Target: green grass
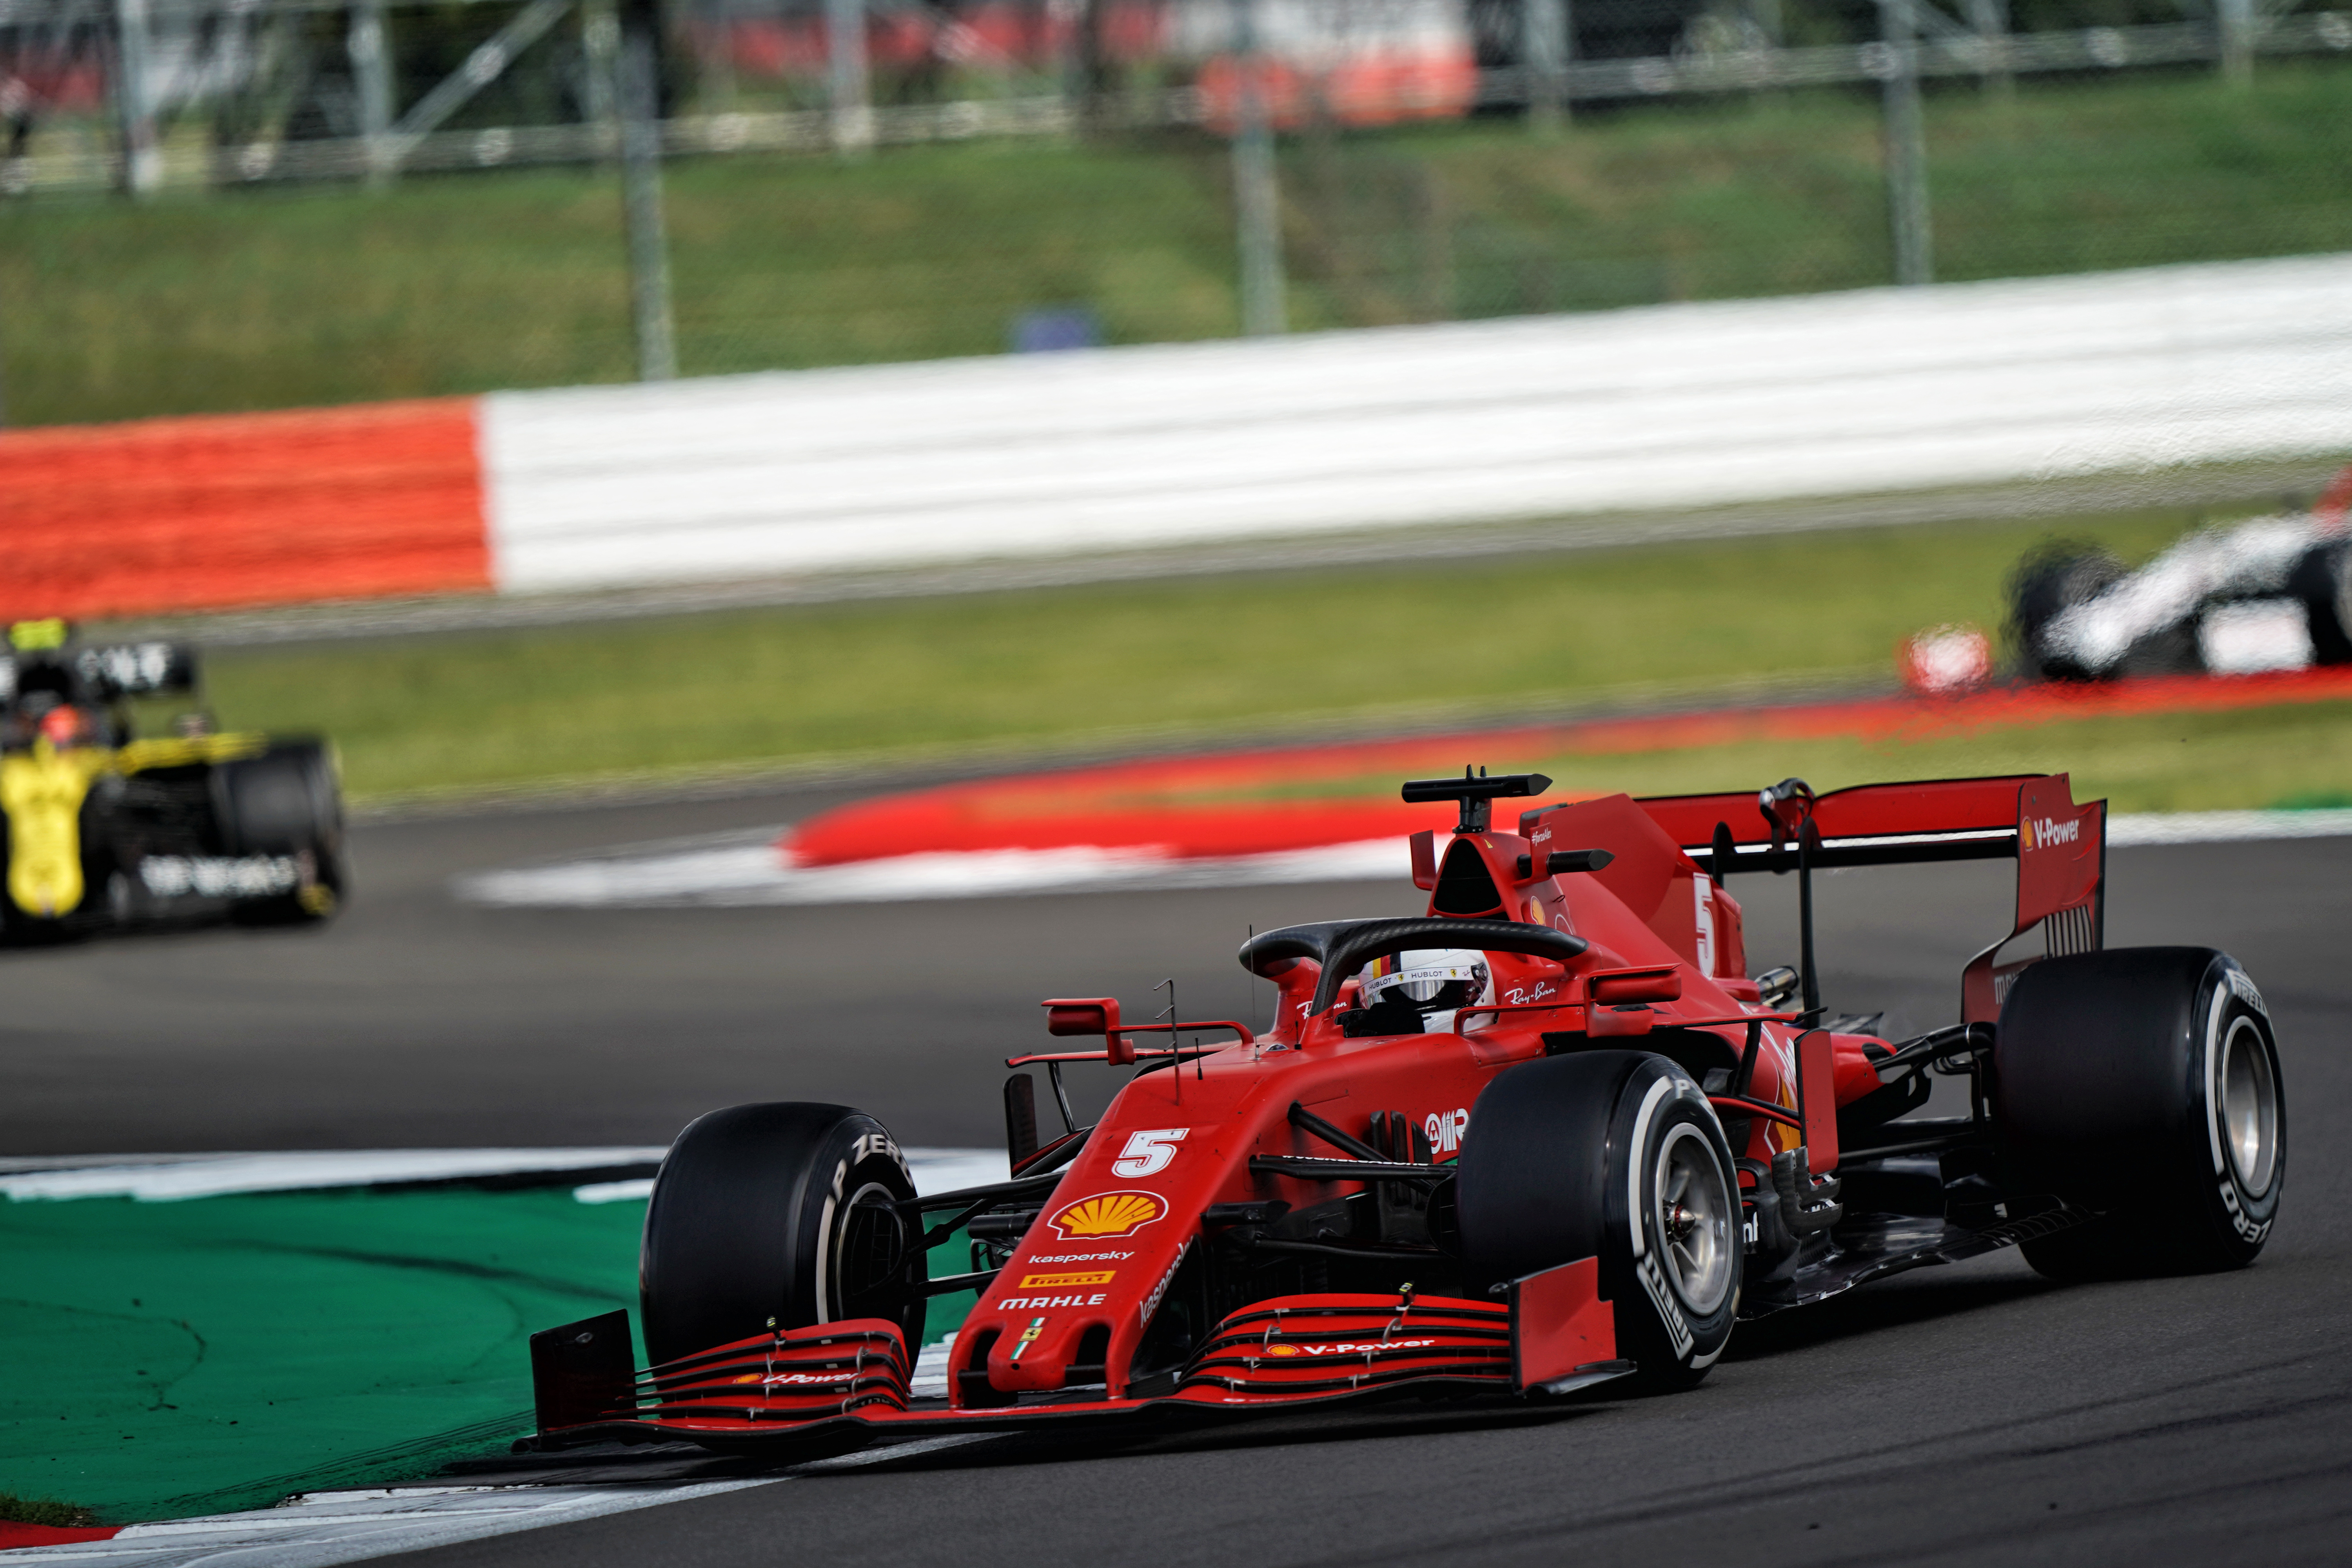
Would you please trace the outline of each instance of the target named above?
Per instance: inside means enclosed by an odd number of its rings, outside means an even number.
[[[1342,319],[1420,320],[1871,287],[1891,275],[1879,120],[1871,98],[1828,92],[1725,99],[1707,105],[1613,113],[1549,146],[1491,121],[1295,150],[1288,171],[1303,290]],[[2296,65],[2266,71],[2250,93],[2205,76],[2100,83],[2024,81],[2010,101],[1986,100],[1972,83],[1948,83],[1929,93],[1927,121],[1937,277],[1954,281],[2352,247],[2352,130],[2334,111],[2347,85],[2340,68]]]
[[[2343,809],[2352,808],[2352,792],[2340,787],[2331,787],[2295,792],[2278,797],[2272,805],[2280,809],[2301,810]]]
[[[1656,795],[1755,788],[1793,774],[1822,791],[1886,780],[2032,773],[2071,773],[2075,799],[2107,798],[2116,812],[2181,811],[2302,806],[2343,800],[2352,778],[2352,703],[2326,703],[2216,712],[2108,717],[1902,741],[1823,740],[1752,743],[1621,756],[1586,754],[1542,759],[1537,765],[1561,787]]]
[[[2078,799],[2108,798],[2118,811],[2178,811],[2250,808],[2316,809],[2352,806],[2352,702],[2330,701],[2221,711],[2095,716],[1977,731],[1937,722],[1934,708],[1924,708],[1908,732],[1884,738],[1837,737],[1756,740],[1661,750],[1612,751],[1600,744],[1491,755],[1443,739],[1426,745],[1423,755],[1372,773],[1342,752],[1328,771],[1298,767],[1276,781],[1195,790],[1181,783],[1161,794],[1129,784],[1117,799],[1129,808],[1162,802],[1177,809],[1215,803],[1390,796],[1402,772],[1446,773],[1466,761],[1492,763],[1495,771],[1537,770],[1566,794],[1623,792],[1642,795],[1750,790],[1794,774],[1821,791],[1895,779],[2070,772]]]
[[[12,423],[49,423],[621,380],[632,374],[617,186],[589,171],[510,171],[412,179],[383,194],[343,186],[175,195],[147,205],[47,197],[0,203],[0,361]],[[1606,111],[1546,143],[1508,121],[1486,121],[1290,144],[1284,168],[1294,326],[1308,328],[1816,290],[1885,283],[1889,271],[1875,101],[1868,93],[1823,91]],[[667,185],[681,360],[687,374],[997,353],[1024,308],[1090,304],[1114,342],[1184,340],[1235,331],[1234,264],[1222,147],[1177,136],[1081,148],[1042,142],[890,149],[863,163],[750,156],[675,163]],[[1927,115],[1938,277],[1966,279],[2352,248],[2352,118],[2339,112],[2350,76],[2332,62],[2266,63],[2252,90],[2232,90],[2208,75],[2023,83],[2006,104],[1958,82],[1931,92]]]
[[[0,330],[11,422],[39,423],[292,405],[623,380],[634,374],[616,187],[586,171],[414,179],[383,195],[341,187],[173,196],[145,207],[49,200],[0,205]],[[822,160],[745,159],[684,163],[670,171],[668,206],[681,360],[688,374],[1003,353],[1013,317],[1026,307],[1091,301],[1118,342],[1199,338],[1234,331],[1228,240],[1215,190],[1195,154],[1096,153],[1026,146],[917,149],[854,167]]]
[[[209,659],[210,693],[225,724],[327,733],[339,742],[354,798],[674,772],[1171,739],[1293,734],[1302,721],[1339,721],[1362,729],[1504,722],[1572,707],[1890,678],[1895,643],[1922,627],[1957,618],[1998,626],[2003,577],[2048,523],[1888,528],[1306,575],[1290,573],[827,605],[446,637],[222,651]],[[2070,521],[2064,531],[2143,559],[2192,523],[2190,513],[2166,511]]]
[[[96,1521],[92,1510],[78,1505],[47,1498],[28,1499],[0,1490],[0,1521],[37,1525],[53,1528],[88,1527]]]

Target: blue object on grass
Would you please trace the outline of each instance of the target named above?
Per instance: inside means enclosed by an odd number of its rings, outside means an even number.
[[[1103,337],[1100,319],[1089,306],[1075,305],[1034,309],[1022,312],[1013,321],[1011,336],[1012,352],[1023,353],[1056,352],[1096,347],[1101,344]]]

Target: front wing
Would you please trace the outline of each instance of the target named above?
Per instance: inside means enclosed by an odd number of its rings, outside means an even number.
[[[1597,1295],[1597,1260],[1585,1259],[1515,1282],[1505,1302],[1432,1297],[1325,1294],[1279,1297],[1229,1314],[1181,1368],[1141,1380],[1116,1399],[1101,1385],[1014,1397],[989,1388],[984,1371],[964,1371],[965,1401],[913,1396],[908,1351],[896,1323],[859,1319],[754,1336],[643,1371],[633,1366],[625,1310],[533,1334],[531,1347],[541,1446],[553,1447],[603,1440],[683,1439],[726,1444],[912,1427],[987,1430],[1154,1412],[1233,1413],[1325,1404],[1406,1388],[1526,1397],[1567,1395],[1629,1375],[1635,1364],[1616,1359],[1612,1309]]]

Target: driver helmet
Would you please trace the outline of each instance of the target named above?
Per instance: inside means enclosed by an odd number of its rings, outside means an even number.
[[[60,704],[41,714],[38,720],[38,732],[54,746],[61,750],[83,742],[87,727],[84,716],[70,704]]]
[[[1422,1014],[1447,1012],[1494,1000],[1491,972],[1484,952],[1475,950],[1433,949],[1411,950],[1376,959],[1365,968],[1360,978],[1363,1004],[1368,1006],[1387,1003],[1407,1005]]]

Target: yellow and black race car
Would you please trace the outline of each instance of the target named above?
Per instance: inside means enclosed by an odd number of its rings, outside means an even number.
[[[194,693],[197,680],[193,651],[167,641],[79,647],[62,620],[16,623],[0,655],[0,933],[16,942],[148,922],[226,918],[255,923],[313,923],[332,915],[345,893],[341,795],[331,754],[321,741],[215,732],[201,711],[182,715],[172,736],[133,738],[129,700]]]

